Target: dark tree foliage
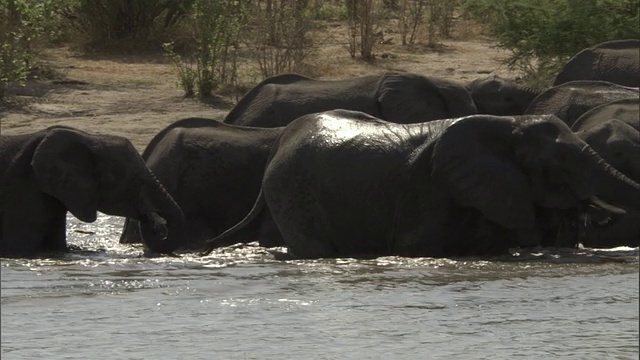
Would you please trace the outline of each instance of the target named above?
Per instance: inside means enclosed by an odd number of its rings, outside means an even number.
[[[155,29],[163,31],[175,26],[191,10],[194,0],[78,0],[66,8],[63,13],[72,23],[89,35],[90,42],[95,44],[111,40],[134,39],[145,41]]]
[[[541,75],[549,82],[557,70],[566,60],[583,49],[608,40],[635,38],[640,38],[640,2],[636,0],[468,0],[464,8],[475,18],[488,26],[497,39],[500,46],[511,51],[512,55],[509,60],[509,65],[522,70],[528,75]]]

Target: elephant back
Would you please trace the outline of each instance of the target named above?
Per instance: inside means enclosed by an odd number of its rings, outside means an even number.
[[[585,131],[612,119],[616,119],[624,122],[639,131],[640,131],[640,98],[630,98],[615,101],[598,106],[586,112],[576,120],[571,129],[575,132],[581,131]]]
[[[212,119],[195,117],[192,117],[178,120],[166,127],[156,134],[147,145],[144,150],[142,156],[145,161],[149,158],[150,154],[154,151],[158,143],[164,139],[167,134],[174,129],[179,128],[191,128],[214,127],[221,123],[220,122]]]
[[[559,85],[570,81],[579,80],[597,80],[608,81],[622,85],[636,87],[640,86],[640,40],[636,39],[625,39],[605,42],[583,50],[578,53],[565,64],[558,74],[553,85]]]
[[[299,76],[295,78],[288,78],[288,81],[266,81],[258,85],[247,94],[229,114],[224,122],[243,126],[272,127],[284,126],[299,117],[307,114],[337,109],[344,109],[361,111],[373,115],[378,115],[378,109],[373,97],[380,79],[379,75],[362,77],[337,80],[320,80]]]
[[[246,93],[242,98],[227,115],[223,121],[224,123],[235,124],[240,124],[242,116],[256,99],[259,98],[263,88],[271,84],[277,84],[284,85],[312,79],[305,76],[297,74],[280,74],[265,79],[259,83]]]
[[[595,107],[618,100],[625,99],[636,99],[639,97],[638,88],[627,87],[605,81],[577,80],[554,86],[546,90],[534,99],[525,112],[526,115],[536,115],[551,114],[555,115],[571,127],[580,116]]]

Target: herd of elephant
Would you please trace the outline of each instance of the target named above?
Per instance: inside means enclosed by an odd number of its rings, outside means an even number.
[[[66,211],[85,222],[96,221],[97,211],[126,218],[120,243],[143,243],[148,253],[169,254],[178,251],[198,251],[205,254],[219,247],[256,240],[263,246],[283,246],[296,258],[381,256],[388,255],[442,257],[499,255],[514,247],[572,247],[580,243],[588,247],[638,246],[640,242],[640,159],[639,40],[620,40],[603,43],[581,51],[564,66],[552,87],[537,91],[519,85],[513,80],[492,76],[464,83],[410,73],[394,72],[341,80],[317,80],[291,73],[267,78],[247,93],[222,121],[202,118],[181,119],[159,132],[140,155],[128,140],[119,136],[95,135],[73,128],[56,126],[31,134],[0,137],[0,255],[4,257],[37,256],[66,250]]]

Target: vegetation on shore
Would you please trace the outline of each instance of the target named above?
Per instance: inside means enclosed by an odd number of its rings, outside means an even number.
[[[255,77],[262,78],[285,72],[297,72],[317,76],[322,74],[310,73],[317,49],[326,40],[323,36],[330,26],[345,25],[345,49],[355,61],[376,62],[376,49],[389,31],[398,35],[403,46],[410,50],[422,46],[437,48],[442,39],[464,36],[461,24],[477,23],[504,48],[510,51],[508,65],[521,71],[529,85],[541,87],[549,85],[561,64],[581,49],[611,39],[640,38],[639,16],[640,3],[636,0],[330,0],[69,0],[0,0],[0,99],[8,87],[21,84],[38,66],[38,55],[43,48],[57,42],[64,42],[86,51],[130,52],[135,51],[163,51],[175,66],[179,84],[186,96],[197,95],[204,98],[212,94],[233,90],[242,85],[242,72],[253,71]]]

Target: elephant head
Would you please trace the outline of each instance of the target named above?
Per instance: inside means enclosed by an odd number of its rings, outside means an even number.
[[[527,87],[519,84],[512,80],[495,75],[492,75],[487,77],[474,80],[466,86],[477,108],[479,114],[504,115],[523,115],[529,105],[542,91]]]
[[[614,213],[623,213],[623,208],[640,209],[640,186],[607,163],[556,116],[492,117],[485,116],[462,118],[445,130],[434,150],[432,172],[446,186],[456,203],[479,210],[485,218],[508,229],[532,230],[536,228],[536,218],[541,211],[583,209],[590,204]]]
[[[31,165],[35,179],[41,191],[57,199],[75,216],[82,221],[91,222],[96,221],[97,211],[112,215],[130,217],[138,219],[143,223],[145,245],[152,251],[165,253],[173,251],[176,239],[168,234],[166,223],[183,224],[184,218],[181,209],[155,177],[131,143],[126,138],[104,135],[93,135],[70,128],[62,127],[52,127],[38,144],[32,156]]]
[[[616,168],[635,181],[640,181],[640,132],[635,128],[624,121],[617,119],[612,119],[587,129],[576,133],[576,134],[587,143],[609,163]]]
[[[579,230],[578,241],[586,247],[595,248],[608,248],[620,246],[627,246],[636,247],[640,245],[640,211],[633,210],[629,210],[624,214],[612,214],[597,207],[590,206],[582,216],[577,226]]]
[[[579,118],[572,128],[580,138],[586,142],[610,164],[635,181],[640,182],[640,161],[639,104],[638,99],[627,99],[614,102],[594,108]],[[613,215],[596,208],[590,207],[587,213],[588,217],[579,225],[585,229],[581,233],[580,242],[589,247],[636,246],[640,245],[640,212],[630,210],[627,214]]]
[[[478,113],[476,107],[470,95],[463,85],[451,81],[409,73],[388,73],[383,75],[378,86],[376,97],[380,112],[379,117],[388,121],[400,123],[414,123],[440,119],[459,117]]]

